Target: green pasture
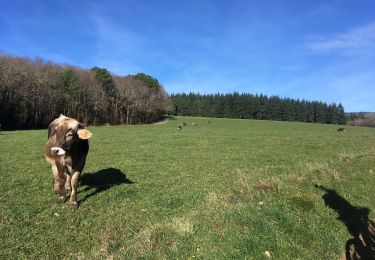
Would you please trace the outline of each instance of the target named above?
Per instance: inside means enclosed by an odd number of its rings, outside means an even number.
[[[44,146],[47,140],[47,130],[13,131],[0,133],[0,259],[46,259],[50,258],[111,259],[132,259],[136,258],[157,259],[267,259],[263,252],[268,251],[273,259],[338,259],[345,254],[345,244],[375,218],[375,128],[347,127],[347,132],[336,132],[340,126],[300,123],[227,119],[176,117],[163,124],[131,126],[89,127],[94,135],[90,141],[90,150],[78,192],[79,209],[70,209],[69,203],[60,203],[53,191],[53,180],[50,167],[44,158]],[[181,130],[176,127],[184,122],[188,125]],[[319,182],[325,188],[315,188]]]

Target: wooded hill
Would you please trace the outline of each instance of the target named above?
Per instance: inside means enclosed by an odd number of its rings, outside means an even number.
[[[216,94],[204,95],[193,93],[185,94],[176,94],[170,95],[175,106],[174,115],[191,116],[250,119],[267,120],[290,121],[296,121],[316,123],[339,124],[345,124],[346,120],[343,105],[334,103],[330,104],[318,101],[297,100],[289,98],[281,98],[277,96],[273,96],[246,94],[240,94],[236,92],[229,94]]]
[[[112,75],[106,68],[93,67],[89,70],[67,65],[61,65],[41,60],[33,60],[0,54],[0,123],[3,130],[19,129],[45,128],[53,119],[61,114],[76,118],[86,124],[129,124],[150,123],[161,119],[165,113],[174,113],[174,115],[228,118],[312,122],[316,123],[345,124],[345,113],[342,104],[329,104],[317,101],[298,100],[273,96],[234,93],[228,94],[216,94],[204,95],[192,93],[188,94],[174,94],[170,97],[156,79],[151,76],[141,73],[135,75],[121,76]]]
[[[375,127],[375,112],[359,112],[355,113],[346,113],[347,120],[347,124],[349,125],[358,126]]]
[[[60,65],[50,62],[7,56],[0,53],[0,123],[3,129],[21,129],[44,128],[56,117],[62,113],[67,116],[73,117],[87,124],[127,124],[150,123],[161,119],[164,114],[172,110],[173,106],[169,96],[156,79],[143,73],[122,77],[113,75],[104,68],[95,67],[89,70],[67,65]]]

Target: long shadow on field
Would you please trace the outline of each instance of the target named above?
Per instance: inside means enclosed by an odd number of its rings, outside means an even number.
[[[169,115],[164,115],[163,117],[164,119],[173,120],[177,120],[175,116]]]
[[[326,188],[322,186],[316,186],[326,192],[322,197],[326,206],[336,211],[339,215],[337,219],[344,223],[353,237],[347,240],[345,245],[346,251],[346,259],[375,259],[375,223],[369,219],[370,209],[362,207],[356,207],[350,204],[346,199],[341,196],[334,190]]]
[[[107,190],[112,187],[118,185],[127,184],[131,184],[134,182],[127,178],[125,174],[119,170],[114,168],[107,168],[91,174],[89,173],[83,174],[80,179],[80,186],[87,186],[83,190],[79,191],[79,193],[88,191],[93,190],[94,191],[86,195],[83,199],[78,202],[81,203],[85,201],[91,197],[99,193]]]

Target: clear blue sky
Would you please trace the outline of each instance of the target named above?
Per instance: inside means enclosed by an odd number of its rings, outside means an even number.
[[[169,93],[191,92],[212,93],[245,92],[331,102],[342,102],[347,111],[375,111],[375,0],[324,0],[320,1],[286,0],[243,1],[235,0],[222,1],[218,0],[160,1],[149,0],[119,1],[59,1],[1,0],[0,5],[0,51],[12,55],[46,59],[59,63],[66,63],[85,68],[101,66],[120,76],[142,72],[157,78]]]

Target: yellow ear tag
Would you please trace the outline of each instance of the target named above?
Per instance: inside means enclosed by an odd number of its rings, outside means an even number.
[[[85,129],[79,129],[77,132],[78,135],[80,139],[90,139],[93,135],[89,130]]]

